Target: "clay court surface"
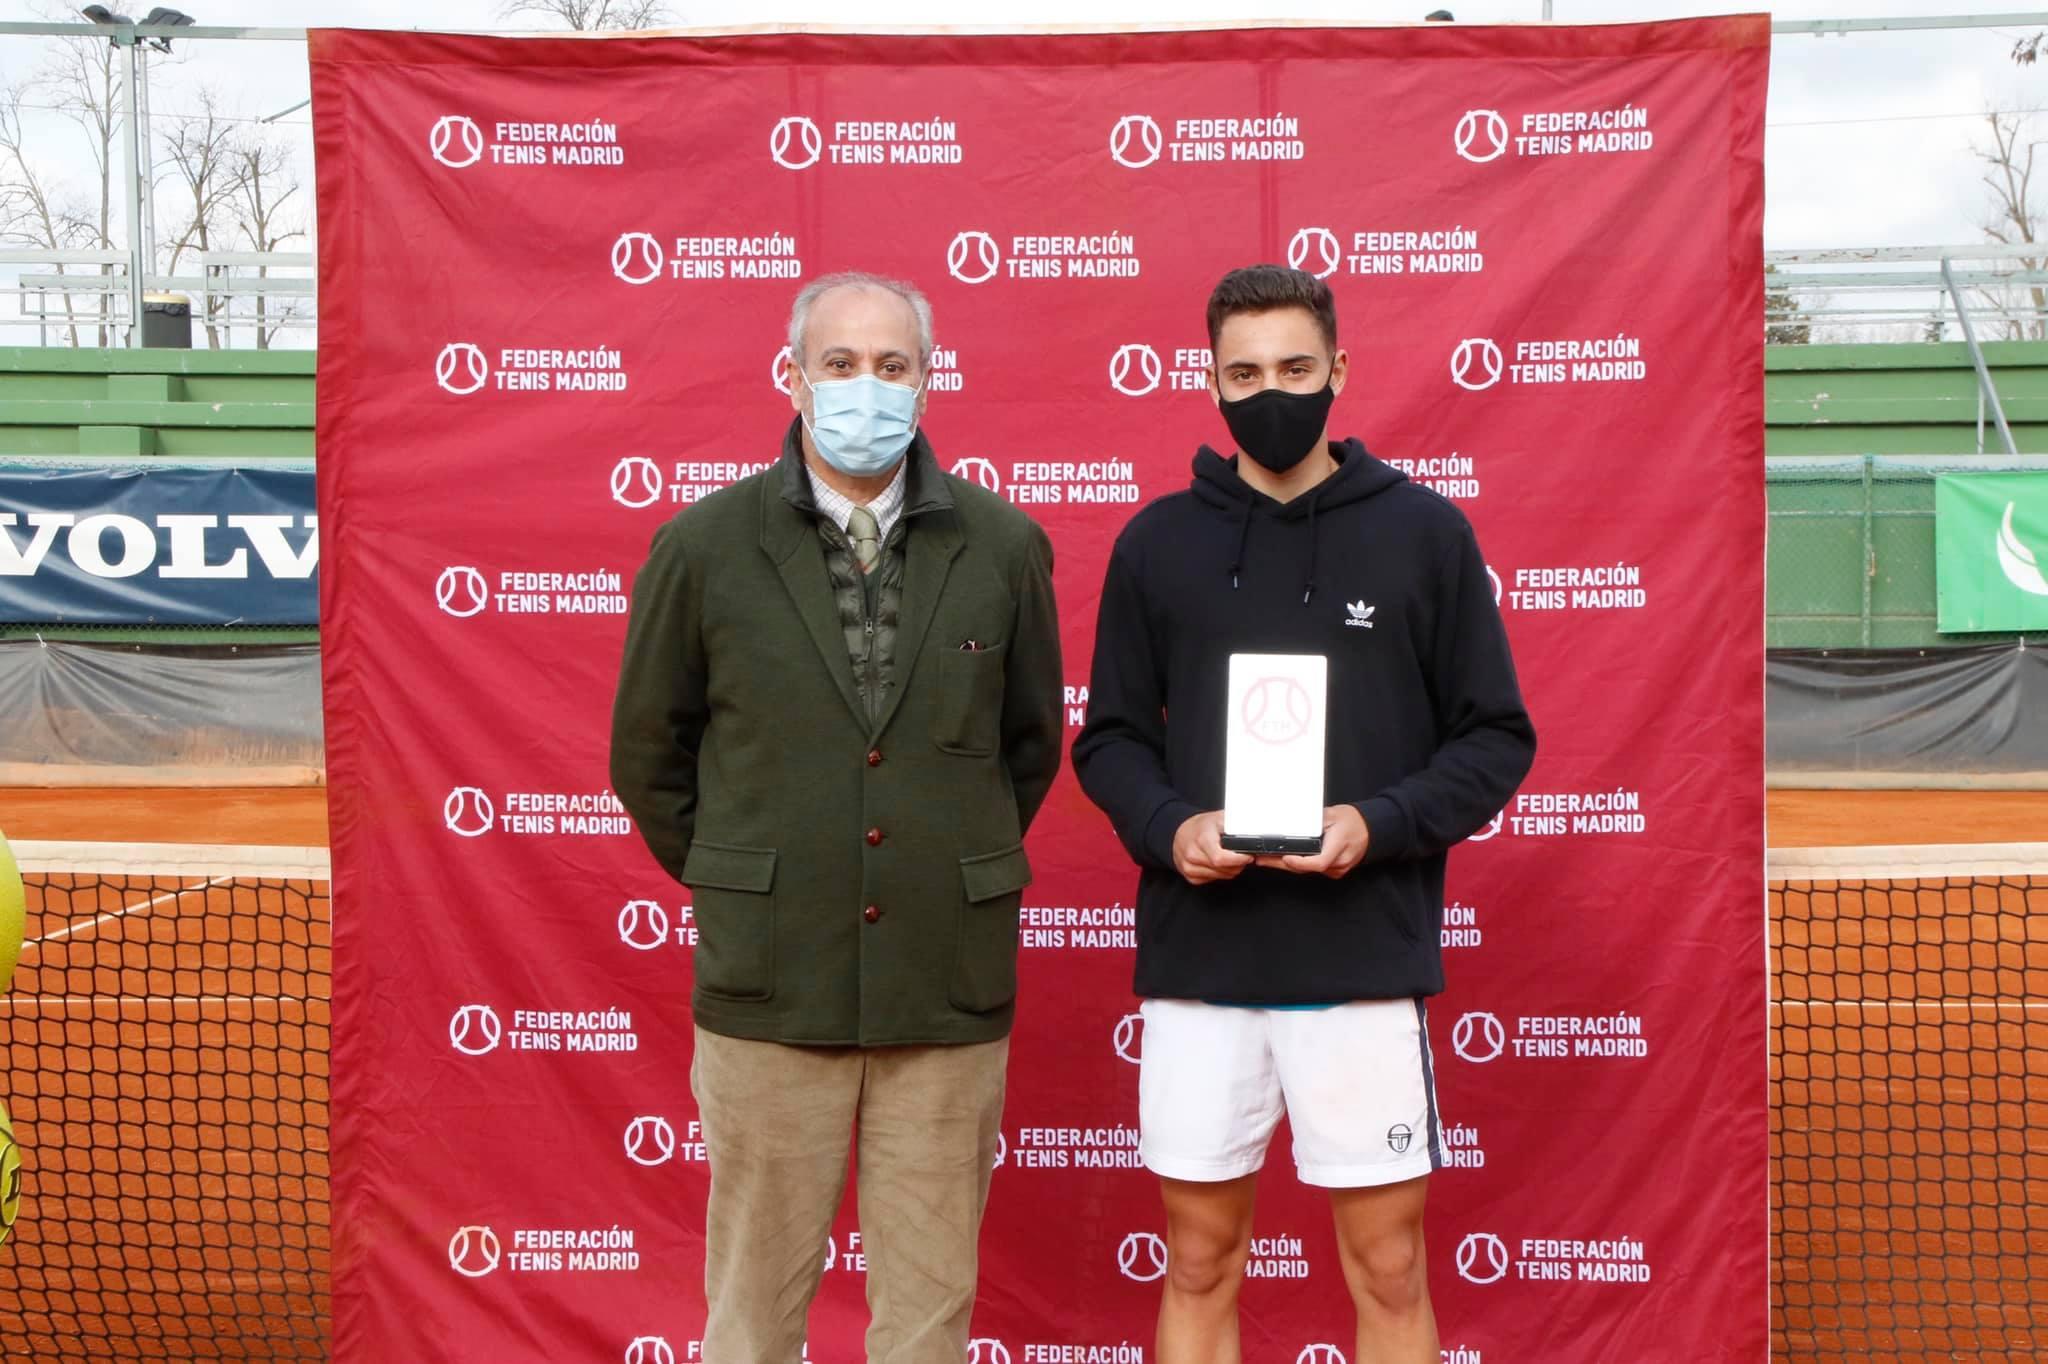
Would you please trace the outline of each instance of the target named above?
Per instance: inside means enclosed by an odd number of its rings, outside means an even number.
[[[0,1252],[0,1349],[9,1360],[323,1359],[328,1266],[327,1107],[330,956],[327,882],[256,844],[323,845],[324,791],[11,791],[0,793],[0,827],[26,853],[55,841],[91,844],[60,853],[61,871],[27,865],[27,942],[9,995],[0,998],[0,1036],[7,1046],[7,1095],[26,1157],[25,1192],[12,1242]],[[149,853],[141,845],[173,842],[212,845]]]
[[[0,792],[0,827],[15,843],[88,842],[87,865],[30,873],[28,947],[0,1015],[8,1056],[7,1092],[28,1161],[20,1223],[0,1258],[0,1344],[9,1359],[323,1359],[328,1277],[327,1080],[330,965],[328,888],[283,850],[321,848],[327,840],[324,790],[10,789]],[[2023,873],[1912,880],[1797,879],[1771,887],[1772,1358],[1801,1361],[2017,1361],[2048,1357],[2048,1071],[2048,866]],[[2048,792],[1770,792],[1773,849],[2048,842]],[[201,845],[136,858],[135,845]]]
[[[232,846],[252,845],[325,846],[328,840],[324,787],[206,789],[200,788],[15,788],[0,790],[0,831],[13,841],[36,840],[86,841],[100,843],[189,843]]]

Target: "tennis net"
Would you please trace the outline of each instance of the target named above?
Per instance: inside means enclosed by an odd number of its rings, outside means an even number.
[[[16,844],[29,892],[28,939],[11,995],[0,998],[9,1067],[4,1082],[28,1168],[20,1220],[0,1256],[0,1340],[9,1356],[41,1360],[326,1358],[328,1264],[327,1072],[330,982],[328,868],[324,849]],[[2031,1360],[2048,1354],[2048,1138],[2048,1031],[2048,844],[1772,851],[1770,865],[1772,1354],[1787,1361]]]
[[[2048,1045],[2048,844],[1771,850],[1769,868],[1771,1006],[1772,1357],[1795,1361],[2029,1361],[2048,1356]]]
[[[16,843],[27,892],[26,940],[11,992],[0,998],[0,1037],[6,1041],[4,1088],[26,1165],[18,1222],[0,1254],[0,1349],[10,1360],[313,1360],[326,1358],[328,1301],[328,1084],[330,957],[328,863],[326,849]]]

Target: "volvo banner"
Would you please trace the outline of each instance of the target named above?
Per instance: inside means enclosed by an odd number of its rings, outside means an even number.
[[[314,509],[314,475],[309,468],[0,464],[0,623],[123,625],[297,625],[317,622],[318,519]]]

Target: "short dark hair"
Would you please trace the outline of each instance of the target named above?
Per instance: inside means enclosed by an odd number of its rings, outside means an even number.
[[[1337,322],[1333,293],[1325,282],[1304,271],[1273,264],[1259,264],[1232,270],[1219,281],[1208,300],[1207,323],[1212,352],[1217,344],[1221,326],[1230,316],[1300,307],[1312,315],[1332,353],[1337,349]]]

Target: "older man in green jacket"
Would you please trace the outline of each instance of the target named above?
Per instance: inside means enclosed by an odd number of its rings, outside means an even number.
[[[969,1340],[978,1233],[998,1138],[1016,983],[1019,904],[1031,873],[1021,841],[1061,761],[1062,681],[1048,537],[999,497],[942,472],[918,427],[933,339],[929,304],[911,285],[853,273],[818,279],[798,294],[791,321],[788,381],[796,411],[778,464],[683,511],[660,531],[636,581],[612,733],[611,781],[661,865],[692,890],[697,927],[693,1080],[710,1162],[704,1356],[712,1364],[795,1364],[858,1126],[857,1178],[872,1320],[866,1350],[873,1364],[959,1364]]]

